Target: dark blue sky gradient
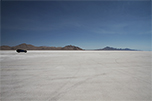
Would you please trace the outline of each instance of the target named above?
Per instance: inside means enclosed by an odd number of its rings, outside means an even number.
[[[1,43],[3,45],[7,45],[14,46],[23,43],[32,44],[38,46],[63,46],[71,44],[78,46],[84,49],[95,49],[102,48],[106,46],[110,46],[120,48],[127,48],[125,47],[143,50],[151,50],[151,0],[147,1],[12,1],[14,2],[8,1],[1,1],[1,27],[2,25],[1,38],[2,38]]]

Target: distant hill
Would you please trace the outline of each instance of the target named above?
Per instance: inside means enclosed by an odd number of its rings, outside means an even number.
[[[80,48],[75,46],[69,45],[68,45],[64,47],[54,47],[40,46],[39,47],[29,44],[24,43],[16,46],[11,47],[9,46],[1,46],[0,49],[3,50],[14,50],[19,49],[32,50],[84,50]]]
[[[0,49],[3,50],[11,50],[12,48],[12,47],[4,45],[5,46],[1,46]]]
[[[135,49],[123,48],[125,49],[121,48],[115,48],[107,46],[108,47],[106,47],[102,49],[96,49],[99,50],[126,50],[131,51],[135,51]]]
[[[66,46],[60,49],[65,50],[83,50],[80,48],[75,46],[69,45]]]

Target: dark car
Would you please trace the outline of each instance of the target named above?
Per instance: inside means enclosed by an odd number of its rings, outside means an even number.
[[[25,52],[26,54],[27,50],[21,49],[17,49],[16,52],[20,53],[21,52]]]

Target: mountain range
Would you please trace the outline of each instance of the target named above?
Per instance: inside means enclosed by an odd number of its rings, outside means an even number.
[[[106,47],[102,49],[96,49],[99,50],[122,50],[131,51],[135,51],[135,49],[123,48],[115,48],[107,46],[108,47]]]
[[[80,48],[75,46],[69,45],[68,45],[64,47],[55,47],[41,46],[36,46],[29,44],[24,43],[19,45],[15,46],[10,47],[12,46],[6,46],[4,45],[0,47],[1,50],[14,50],[19,49],[32,50],[84,50]]]
[[[35,46],[30,44],[22,43],[24,44],[20,44],[16,46],[11,46],[13,47],[9,46],[5,46],[7,45],[0,46],[0,50],[14,50],[18,49],[33,50],[86,50],[79,47],[71,45],[69,45],[62,47],[55,47],[41,46]],[[121,50],[132,51],[136,51],[134,49],[124,48],[125,49],[119,48],[115,48],[107,46],[108,47],[105,47],[101,49],[94,49],[96,50],[100,50],[98,51],[103,50]]]

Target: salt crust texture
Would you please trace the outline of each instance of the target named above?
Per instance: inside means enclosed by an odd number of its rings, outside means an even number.
[[[151,63],[151,52],[139,51],[29,51],[26,53],[19,53],[19,54],[14,51],[0,51],[1,72],[0,73],[1,78],[0,87],[0,95],[1,101],[151,101],[152,99],[151,93],[152,89],[151,80],[152,80],[151,75],[152,68]]]

